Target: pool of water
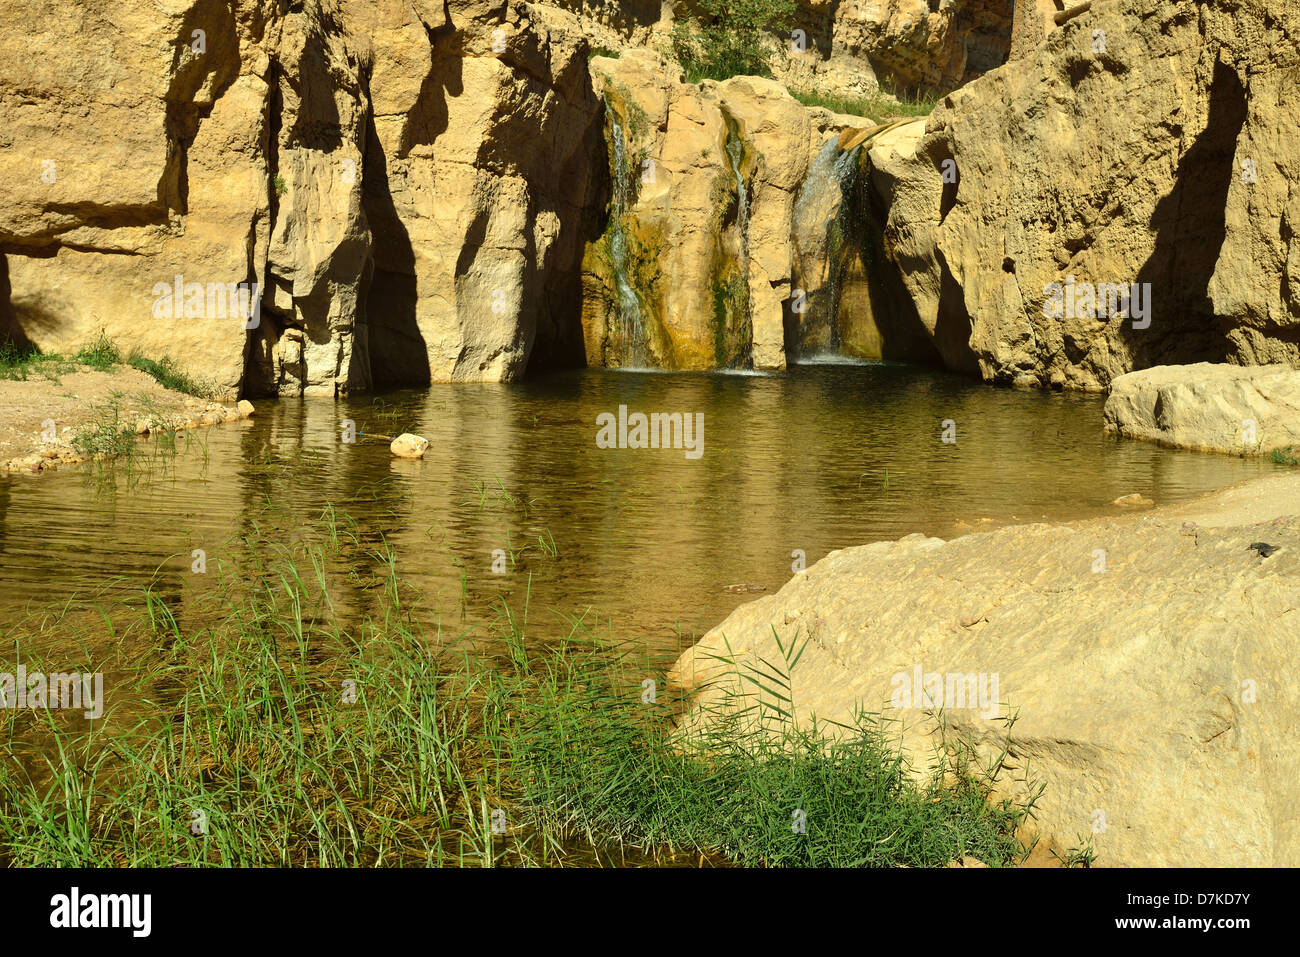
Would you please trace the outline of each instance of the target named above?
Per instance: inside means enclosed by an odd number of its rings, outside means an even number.
[[[459,627],[487,614],[502,597],[519,606],[527,593],[534,628],[565,630],[558,613],[589,616],[664,662],[758,592],[727,589],[748,584],[774,591],[790,578],[799,552],[810,565],[833,549],[920,532],[947,537],[1011,522],[1069,519],[1117,511],[1111,500],[1136,491],[1165,504],[1273,470],[1269,462],[1181,452],[1104,437],[1099,397],[999,390],[959,377],[896,364],[796,366],[786,374],[740,376],[586,370],[555,374],[513,385],[461,384],[342,401],[294,400],[260,403],[256,419],[201,431],[179,441],[177,455],[158,454],[147,441],[132,467],[0,477],[0,623],[78,595],[138,592],[147,584],[176,597],[193,587],[192,551],[203,548],[209,565],[231,558],[232,541],[256,529],[287,541],[312,526],[328,503],[352,514],[371,540],[385,539],[396,555],[398,570],[426,595],[420,614]],[[599,448],[597,417],[637,412],[703,414],[703,455],[693,460],[681,449]],[[420,461],[394,459],[386,441],[366,434],[424,434],[432,444]],[[362,434],[353,444],[342,441],[348,418]]]

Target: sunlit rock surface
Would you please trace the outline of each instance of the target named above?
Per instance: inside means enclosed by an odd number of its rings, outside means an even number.
[[[1284,365],[1246,367],[1203,363],[1184,366],[1161,366],[1127,374],[1114,379],[1105,408],[1105,428],[1124,437],[1142,439],[1180,448],[1247,455],[1267,453],[1280,448],[1294,448],[1300,458],[1300,371]]]
[[[966,351],[948,337],[935,343],[954,368],[977,367],[984,378],[1003,383],[1101,390],[1120,374],[1153,365],[1215,362],[1300,364],[1300,295],[1291,279],[1300,249],[1289,223],[1300,214],[1294,114],[1287,106],[1300,62],[1300,7],[1273,8],[1259,0],[1190,4],[1159,0],[1110,0],[1050,31],[1035,47],[948,96],[933,113],[910,155],[899,151],[877,167],[889,215],[887,242],[924,325],[971,326]],[[1141,312],[1095,301],[1100,285],[1138,287],[1146,297]],[[1077,283],[1078,301],[1053,312],[1050,286]]]
[[[857,708],[884,715],[917,769],[926,767],[941,738],[973,747],[987,764],[1011,738],[998,792],[1022,800],[1046,784],[1025,834],[1062,853],[1090,837],[1102,866],[1296,866],[1300,861],[1300,744],[1292,731],[1300,717],[1300,670],[1294,650],[1300,593],[1300,477],[1269,478],[1186,506],[1064,526],[1016,526],[947,541],[917,536],[833,552],[773,594],[742,606],[679,658],[671,677],[698,694],[686,726],[699,727],[735,681],[720,655],[772,675],[783,659],[775,638],[804,652],[789,675],[798,720],[852,722]],[[1255,543],[1276,548],[1263,558]]]

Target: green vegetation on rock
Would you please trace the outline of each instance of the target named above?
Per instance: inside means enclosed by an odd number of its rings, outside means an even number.
[[[736,75],[770,76],[769,53],[771,36],[784,34],[793,22],[797,7],[795,0],[696,0],[694,18],[681,18],[674,25],[671,35],[672,51],[681,65],[688,82],[697,82],[703,79],[723,80]]]
[[[896,97],[884,91],[858,97],[823,94],[819,92],[791,89],[791,95],[806,106],[823,108],[838,113],[864,117],[883,122],[909,117],[929,116],[941,98],[937,95],[927,95],[914,98]]]
[[[0,343],[0,380],[25,381],[34,374],[56,381],[59,376],[88,369],[108,373],[126,365],[148,374],[165,388],[202,398],[213,398],[216,392],[212,385],[194,378],[182,370],[170,356],[165,355],[159,360],[147,358],[134,351],[125,357],[118,346],[101,333],[95,340],[80,349],[70,357],[55,353],[42,353],[31,347],[21,348],[10,342]]]

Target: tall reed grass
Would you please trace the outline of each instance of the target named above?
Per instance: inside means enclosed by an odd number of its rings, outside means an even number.
[[[699,863],[775,866],[938,866],[970,854],[994,866],[1015,863],[1024,853],[1013,834],[1031,807],[989,802],[990,778],[958,754],[921,782],[911,775],[884,728],[864,714],[852,728],[797,725],[790,720],[789,676],[799,650],[749,676],[766,695],[735,700],[689,737],[679,727],[684,703],[636,647],[597,632],[583,616],[551,615],[543,626],[529,620],[530,608],[502,606],[487,635],[445,632],[399,576],[393,553],[331,509],[303,540],[289,545],[250,533],[203,591],[181,596],[156,588],[85,618],[63,609],[5,630],[3,646],[17,650],[29,670],[67,671],[74,656],[83,670],[109,669],[108,712],[97,722],[56,711],[13,712],[0,768],[0,861],[11,866],[222,866],[557,865]],[[358,579],[356,556],[365,551],[370,572]]]

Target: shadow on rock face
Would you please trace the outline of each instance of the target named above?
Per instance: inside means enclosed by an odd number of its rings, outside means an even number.
[[[1236,144],[1247,116],[1246,93],[1234,69],[1220,62],[1216,66],[1211,88],[1207,126],[1180,161],[1173,190],[1157,204],[1150,225],[1157,232],[1154,251],[1137,276],[1138,283],[1151,283],[1150,328],[1136,329],[1126,319],[1122,334],[1133,358],[1132,368],[1139,369],[1155,365],[1226,361],[1231,350],[1226,330],[1216,317],[1208,290],[1226,235],[1226,203],[1235,168]]]

